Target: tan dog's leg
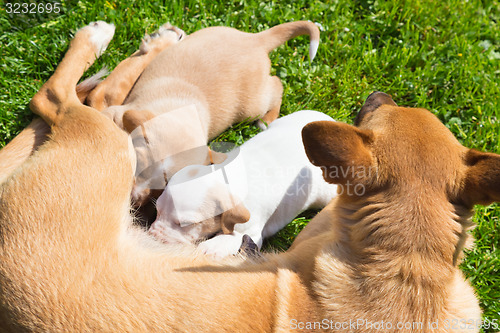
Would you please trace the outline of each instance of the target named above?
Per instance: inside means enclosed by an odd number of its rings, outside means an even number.
[[[111,39],[114,33],[114,26],[100,21],[91,24],[79,30],[72,41],[66,54],[54,73],[33,98],[30,103],[30,107],[33,112],[39,115],[51,126],[58,123],[61,117],[68,108],[69,105],[82,105],[77,96],[75,88],[79,79],[101,53],[105,50]]]
[[[335,224],[336,221],[332,222],[329,218],[333,213],[338,199],[334,198],[328,205],[315,216],[297,236],[291,245],[290,250],[297,248],[300,243],[318,236],[333,232],[337,226]]]
[[[110,106],[123,104],[130,91],[142,72],[153,59],[162,51],[167,47],[176,43],[184,38],[185,34],[182,30],[175,27],[167,23],[161,27],[158,31],[144,38],[139,50],[126,59],[121,62],[106,79],[102,82],[91,92],[87,98],[87,104],[97,110],[102,111]]]
[[[30,103],[30,108],[44,119],[36,119],[11,142],[0,151],[0,184],[18,167],[44,142],[50,132],[50,125],[55,124],[58,120],[60,113],[64,110],[63,105],[79,102],[75,89],[76,83],[83,73],[105,49],[114,32],[114,26],[96,22],[78,31],[66,55],[51,78],[42,87]],[[102,33],[95,33],[96,29],[102,29]]]
[[[283,88],[281,81],[277,76],[272,76],[270,82],[270,88],[273,97],[270,104],[269,111],[259,120],[258,124],[263,130],[267,127],[264,125],[269,125],[272,121],[276,120],[279,116],[280,109],[282,100]]]
[[[81,292],[94,285],[94,275],[108,268],[106,257],[117,243],[121,231],[130,223],[129,202],[133,172],[131,167],[127,135],[98,111],[82,104],[77,97],[75,87],[81,75],[112,38],[114,27],[104,22],[97,22],[78,31],[67,52],[54,74],[35,96],[29,106],[51,124],[52,133],[41,149],[11,175],[9,179],[0,186],[0,229],[1,236],[0,267],[0,282],[2,291],[0,295],[0,332],[45,332],[68,331],[80,332],[110,329],[98,317],[89,314],[98,302],[92,292],[86,293],[84,299]],[[117,328],[110,331],[128,331]]]

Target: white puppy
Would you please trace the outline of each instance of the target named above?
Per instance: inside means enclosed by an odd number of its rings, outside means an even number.
[[[327,120],[334,121],[331,117],[317,111],[300,111],[278,119],[270,124],[268,128],[228,154],[228,158],[221,164],[205,166],[193,165],[184,168],[174,175],[157,201],[158,217],[149,230],[156,238],[166,242],[194,243],[215,234],[216,236],[199,244],[202,251],[217,257],[224,257],[238,252],[244,235],[248,234],[260,249],[264,238],[272,236],[304,210],[324,207],[337,193],[336,185],[326,183],[323,178],[321,169],[313,166],[305,154],[300,131],[307,124],[314,121]]]

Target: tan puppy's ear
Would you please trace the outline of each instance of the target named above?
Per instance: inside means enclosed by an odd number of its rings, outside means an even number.
[[[463,195],[466,203],[471,206],[477,204],[487,205],[496,202],[500,202],[500,155],[491,153],[486,153],[473,150],[469,150],[466,156],[466,163],[469,167],[465,178]]]
[[[246,207],[242,204],[239,204],[234,207],[228,210],[221,214],[221,224],[222,230],[224,234],[231,234],[234,230],[234,225],[238,223],[243,223],[247,222],[250,218],[250,213]]]
[[[334,184],[361,183],[365,183],[369,168],[373,166],[373,160],[371,152],[367,145],[373,141],[373,133],[368,130],[363,130],[347,124],[328,121],[319,121],[307,124],[302,131],[302,136],[306,154],[313,165],[321,167],[323,171],[323,175],[326,181]]]
[[[149,111],[145,110],[140,111],[134,110],[129,110],[124,112],[122,122],[123,120],[123,127],[126,132],[130,133],[138,127],[142,125],[146,122],[154,118],[156,116]]]

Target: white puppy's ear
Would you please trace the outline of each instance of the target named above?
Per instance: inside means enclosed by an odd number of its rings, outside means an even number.
[[[149,120],[150,120],[156,116],[149,111],[145,110],[140,111],[136,110],[129,110],[124,112],[122,122],[123,120],[123,126],[124,130],[130,133],[138,127],[142,125]]]
[[[243,223],[247,222],[250,218],[250,213],[246,207],[242,204],[239,204],[221,214],[221,224],[222,230],[224,234],[231,234],[234,230],[234,225],[238,223]]]

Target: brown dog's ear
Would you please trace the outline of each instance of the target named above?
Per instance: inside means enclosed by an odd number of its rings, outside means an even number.
[[[224,234],[231,234],[234,230],[234,225],[238,223],[243,223],[247,222],[250,218],[250,213],[244,205],[240,203],[232,208],[222,213],[221,220],[221,224],[222,230]]]
[[[145,110],[140,111],[134,110],[129,110],[124,112],[122,121],[124,130],[128,133],[130,133],[143,124],[148,121],[155,117],[155,115],[149,111]]]
[[[327,182],[338,184],[355,183],[364,183],[369,169],[373,164],[372,154],[367,146],[373,139],[373,133],[368,130],[363,130],[347,124],[328,121],[318,121],[307,124],[302,131],[302,137],[306,153],[312,164],[322,168],[324,177]]]
[[[500,202],[500,155],[489,153],[480,152],[475,150],[469,150],[466,156],[466,163],[469,167],[466,176],[464,186],[464,196],[465,202],[471,206],[477,204],[487,205],[496,202]]]
[[[387,94],[382,92],[377,91],[370,94],[367,98],[364,104],[361,109],[358,113],[353,123],[357,126],[361,123],[362,119],[368,114],[374,111],[383,105],[388,105],[397,106],[397,104],[393,101],[391,96]]]

